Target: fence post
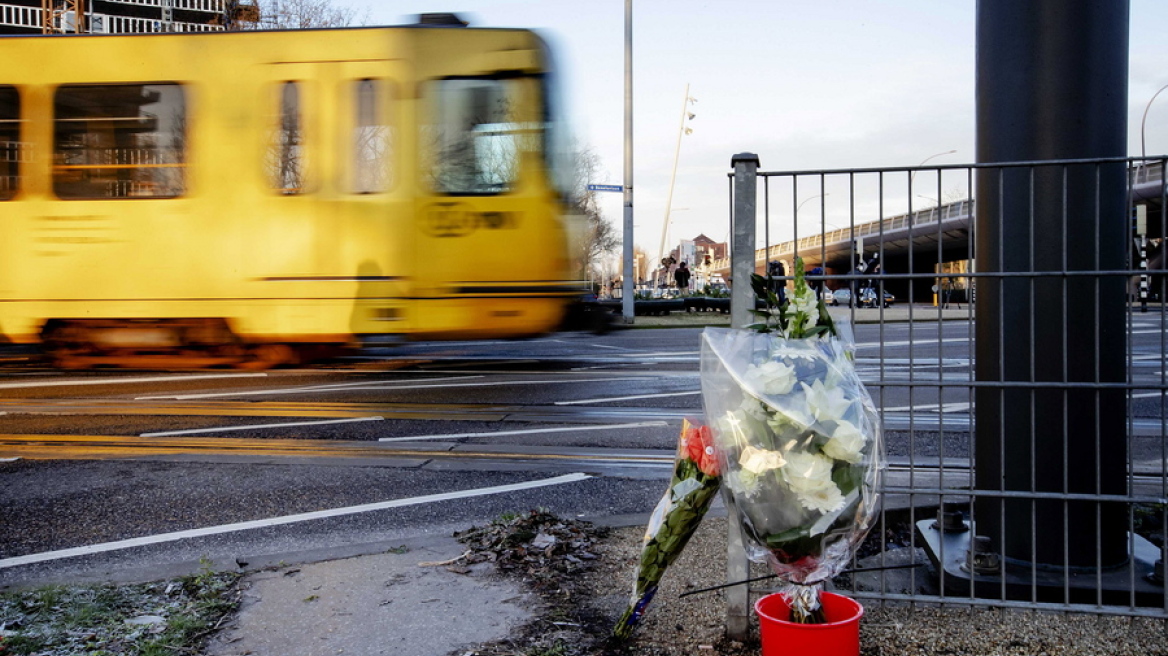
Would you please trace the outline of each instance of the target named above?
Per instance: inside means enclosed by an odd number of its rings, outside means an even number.
[[[757,190],[756,180],[759,163],[758,155],[751,153],[740,153],[732,157],[732,167],[734,171],[734,202],[731,220],[732,233],[731,254],[731,325],[740,328],[752,323],[750,313],[754,308],[754,296],[750,283],[755,267],[756,202]]]
[[[751,153],[742,153],[732,156],[734,175],[733,213],[731,219],[733,239],[731,246],[731,326],[741,328],[752,323],[750,312],[755,308],[755,298],[750,282],[755,266],[755,240],[758,155]],[[726,588],[727,611],[726,634],[731,640],[743,641],[748,637],[750,612],[749,587],[745,584]],[[747,580],[749,568],[735,510],[731,506],[728,510],[727,559],[727,583]]]

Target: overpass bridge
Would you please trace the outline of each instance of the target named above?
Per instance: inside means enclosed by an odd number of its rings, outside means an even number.
[[[782,261],[790,273],[796,256],[803,258],[806,268],[822,266],[828,274],[845,275],[853,271],[861,256],[866,262],[879,255],[883,273],[934,273],[937,263],[973,260],[974,199],[968,198],[874,221],[859,222],[837,229],[759,248],[755,254],[755,272],[764,275],[767,261]],[[1164,178],[1165,158],[1130,165],[1129,171],[1129,190],[1132,206],[1144,205],[1148,207],[1148,236],[1154,244],[1164,236],[1163,210],[1166,192]],[[933,281],[927,279],[905,280],[888,279],[885,286],[899,298],[908,299],[909,284],[914,285],[912,299],[922,301],[931,298]],[[1158,244],[1148,253],[1150,269],[1164,269],[1162,245]],[[729,256],[710,263],[709,271],[730,278],[730,260]]]

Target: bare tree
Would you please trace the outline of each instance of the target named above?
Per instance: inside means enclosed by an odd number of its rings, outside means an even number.
[[[613,253],[621,243],[621,239],[611,223],[604,218],[600,209],[596,192],[588,189],[588,185],[598,179],[601,171],[599,156],[588,147],[576,151],[574,157],[574,185],[572,202],[577,213],[584,217],[585,225],[578,255],[585,273],[597,267],[604,256]]]
[[[331,0],[256,0],[259,12],[259,22],[240,24],[243,29],[267,30],[278,29],[301,29],[344,26],[367,23],[368,18],[368,9],[362,11],[349,7],[335,7]]]

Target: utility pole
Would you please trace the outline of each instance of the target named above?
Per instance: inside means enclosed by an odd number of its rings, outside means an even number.
[[[625,0],[625,64],[624,169],[624,198],[622,312],[624,323],[630,324],[634,323],[634,296],[635,292],[633,206],[633,107],[632,28],[632,0]]]

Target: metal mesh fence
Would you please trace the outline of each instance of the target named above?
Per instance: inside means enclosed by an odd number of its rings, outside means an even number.
[[[789,279],[798,257],[836,316],[849,318],[855,335],[857,366],[881,413],[889,466],[882,483],[883,511],[852,566],[869,570],[835,580],[851,596],[889,601],[1003,606],[1168,618],[1168,599],[1163,580],[1168,502],[1168,319],[1163,238],[1168,231],[1163,157],[899,168],[756,173],[737,159],[731,182],[731,221],[736,235],[756,211],[754,252],[735,249],[733,271],[767,275],[769,262],[781,262]],[[749,612],[748,600],[772,590],[756,585],[746,595],[729,595],[731,632]],[[732,544],[730,579],[746,576],[745,560]]]

